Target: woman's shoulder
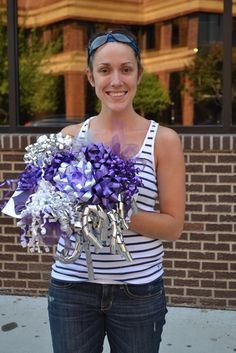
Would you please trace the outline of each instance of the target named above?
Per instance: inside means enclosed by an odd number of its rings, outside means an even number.
[[[74,137],[74,136],[78,135],[79,131],[80,132],[82,125],[83,127],[83,121],[82,123],[70,125],[65,127],[61,130],[62,135],[66,136],[67,135]]]
[[[156,146],[155,151],[159,156],[163,154],[164,155],[171,154],[182,150],[182,145],[180,137],[173,129],[167,127],[161,126],[159,126],[158,131],[156,135],[155,148]]]
[[[162,143],[167,142],[165,143],[175,144],[180,142],[180,137],[173,129],[163,126],[159,126],[157,135],[156,136],[157,144],[158,142]]]

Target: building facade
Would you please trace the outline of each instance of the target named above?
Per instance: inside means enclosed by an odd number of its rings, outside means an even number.
[[[165,279],[168,304],[198,307],[236,309],[236,204],[235,200],[236,184],[236,139],[232,108],[228,103],[229,94],[223,94],[223,114],[219,116],[216,110],[209,108],[207,117],[197,109],[192,96],[179,87],[188,87],[191,83],[183,79],[182,72],[201,49],[223,41],[226,48],[223,20],[224,5],[230,1],[216,0],[199,0],[195,1],[173,0],[99,0],[71,0],[17,1],[0,1],[4,7],[14,4],[14,8],[7,20],[10,28],[8,46],[9,54],[9,100],[5,123],[0,126],[0,180],[16,178],[24,168],[23,155],[25,146],[34,142],[39,134],[61,130],[56,121],[55,126],[26,126],[25,121],[20,112],[21,106],[21,81],[17,87],[14,57],[14,34],[12,30],[15,14],[20,28],[24,27],[29,31],[35,28],[39,30],[45,44],[61,37],[61,45],[57,53],[52,55],[42,68],[43,72],[60,77],[62,102],[57,114],[62,113],[69,120],[83,120],[86,116],[94,113],[95,102],[93,93],[87,84],[85,73],[86,61],[86,44],[89,37],[96,32],[123,26],[129,29],[136,35],[143,54],[142,59],[145,70],[156,74],[169,92],[174,103],[167,114],[167,121],[177,130],[181,126],[180,135],[183,145],[186,161],[187,206],[184,231],[182,237],[177,242],[164,242],[165,252]],[[49,254],[31,254],[19,245],[19,232],[15,220],[0,214],[0,282],[2,294],[37,295],[45,295],[47,291],[51,265],[53,260],[53,248]],[[236,2],[232,1],[232,14],[236,15]],[[232,38],[234,44],[235,24],[233,19]],[[39,110],[36,121],[45,116]],[[223,89],[228,87],[225,81]],[[227,73],[228,66],[223,71]]]

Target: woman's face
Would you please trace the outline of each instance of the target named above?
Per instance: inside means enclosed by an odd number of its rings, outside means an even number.
[[[116,112],[123,111],[132,107],[133,99],[135,95],[137,86],[139,79],[138,67],[136,58],[133,49],[125,44],[114,42],[109,42],[96,50],[93,59],[93,71],[88,70],[88,78],[91,84],[95,87],[96,95],[101,101],[102,105],[102,109],[107,109]]]

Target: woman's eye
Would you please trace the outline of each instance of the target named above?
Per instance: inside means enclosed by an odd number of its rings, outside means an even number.
[[[108,68],[102,68],[98,70],[100,71],[99,72],[103,74],[109,73],[108,72]]]
[[[129,73],[133,70],[129,67],[124,67],[123,70],[124,73]]]

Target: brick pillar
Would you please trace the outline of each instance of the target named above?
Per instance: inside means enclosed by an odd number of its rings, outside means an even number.
[[[160,26],[162,27],[156,26],[156,34],[157,34],[160,41],[159,46],[160,51],[165,50],[171,49],[172,26],[172,24],[168,22],[169,23],[164,23]],[[170,73],[166,71],[162,71],[164,72],[158,72],[158,76],[164,88],[168,90],[169,88],[169,83]]]
[[[85,76],[82,72],[68,71],[64,73],[65,81],[65,93],[66,111],[66,115],[68,119],[79,118],[83,119],[85,115],[86,106],[85,105],[85,93],[86,95],[85,86]],[[64,51],[84,50],[84,28],[76,23],[71,23],[64,26],[63,31],[63,45]]]
[[[188,93],[184,92],[182,96],[182,103],[183,111],[182,113],[183,125],[193,125],[194,119],[194,103],[192,98]],[[199,25],[198,17],[189,17],[188,24],[187,44],[188,48],[193,48],[191,49],[197,48],[198,42],[198,23]],[[187,79],[185,82],[185,86],[187,89],[190,85],[190,83]]]
[[[160,42],[160,50],[162,50],[171,49],[171,45],[172,31],[172,24],[168,22],[169,23],[163,23],[162,27],[161,25]]]
[[[170,73],[168,72],[162,72],[158,73],[158,76],[163,87],[164,88],[168,91],[169,89],[169,83]]]
[[[84,120],[85,112],[85,75],[81,73],[75,72],[68,72],[64,74],[65,78],[65,93],[66,111],[66,115],[69,121],[70,120],[79,119]]]
[[[188,29],[187,40],[187,44],[188,48],[197,48],[198,44],[198,35],[199,25],[199,21],[198,17],[189,17],[188,22]]]
[[[193,98],[184,90],[182,93],[182,124],[185,126],[191,126],[193,125],[194,111],[194,105]],[[187,79],[185,79],[184,86],[186,89],[190,89],[191,88],[191,84],[189,80]]]

